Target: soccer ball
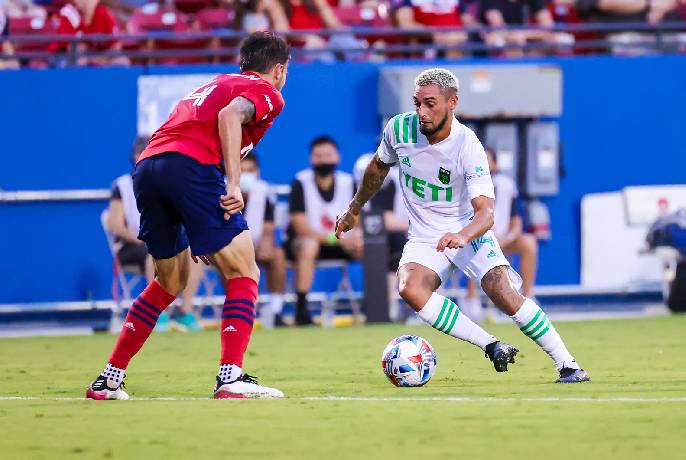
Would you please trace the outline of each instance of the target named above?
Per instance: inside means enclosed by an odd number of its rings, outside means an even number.
[[[435,371],[437,363],[436,353],[428,341],[421,337],[414,335],[405,335],[394,338],[384,349],[381,362],[384,373],[395,386],[407,387],[424,386],[431,378]]]

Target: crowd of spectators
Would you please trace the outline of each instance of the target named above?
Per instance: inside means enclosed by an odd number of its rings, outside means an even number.
[[[310,59],[324,60],[368,58],[381,55],[379,49],[391,45],[421,45],[404,51],[384,53],[391,57],[460,57],[466,54],[463,43],[487,44],[489,52],[499,55],[522,55],[524,44],[541,43],[563,47],[582,37],[599,37],[588,33],[565,34],[550,30],[556,23],[573,24],[584,22],[638,22],[651,24],[686,20],[686,0],[68,0],[0,0],[0,37],[4,58],[0,67],[16,67],[20,63],[7,58],[15,52],[47,51],[63,55],[66,50],[111,51],[109,56],[83,58],[70,64],[108,65],[129,63],[117,50],[144,51],[128,55],[149,63],[154,62],[149,51],[186,49],[185,61],[173,56],[172,62],[194,62],[212,60],[230,61],[233,56],[211,51],[231,48],[231,39],[180,40],[133,40],[129,35],[163,31],[178,32],[231,30],[250,32],[262,29],[289,32],[292,45],[316,51],[308,54]],[[109,34],[121,37],[114,40],[95,39],[78,43],[40,40],[11,42],[7,36],[44,34],[69,36]],[[385,28],[393,27],[413,34],[351,34],[350,27]],[[482,25],[494,27],[532,25],[538,28],[474,32],[474,28]],[[330,49],[317,53],[329,44],[347,51],[333,54]],[[336,33],[320,34],[321,29]],[[156,62],[168,62],[163,57]]]

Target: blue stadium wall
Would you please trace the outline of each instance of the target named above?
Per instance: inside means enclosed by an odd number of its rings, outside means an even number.
[[[564,71],[564,113],[560,120],[565,172],[559,196],[546,200],[551,210],[553,239],[542,245],[539,280],[543,284],[573,284],[579,282],[580,242],[579,203],[584,193],[618,190],[627,185],[683,183],[686,178],[686,153],[683,142],[686,131],[686,58],[675,56],[633,58],[588,57],[554,60]],[[165,68],[30,70],[0,72],[0,186],[1,190],[99,188],[109,187],[113,178],[129,170],[129,149],[136,130],[137,76],[146,73],[191,73],[236,71],[233,67],[202,67]],[[0,204],[0,303],[98,299],[111,297],[111,261],[98,219],[105,202]],[[381,126],[377,111],[377,64],[292,65],[285,93],[286,109],[258,148],[261,155],[263,175],[272,182],[288,183],[296,171],[307,166],[307,144],[314,135],[329,133],[340,142],[344,169],[350,170],[357,155],[373,149]]]

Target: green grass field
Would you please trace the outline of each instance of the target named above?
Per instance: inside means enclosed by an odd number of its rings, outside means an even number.
[[[256,331],[246,363],[248,372],[258,375],[263,383],[282,389],[288,397],[282,400],[136,400],[121,402],[101,402],[57,399],[82,397],[87,384],[101,369],[114,341],[114,336],[14,339],[0,340],[0,397],[39,397],[35,400],[0,400],[0,459],[50,458],[294,458],[439,458],[500,459],[515,458],[686,459],[686,316],[625,320],[558,323],[558,329],[593,379],[591,383],[565,386],[551,384],[557,374],[547,356],[510,324],[488,326],[498,337],[516,344],[522,352],[509,373],[497,374],[480,351],[425,327],[373,326],[334,329]],[[201,398],[211,396],[218,354],[218,331],[193,334],[156,334],[129,368],[126,386],[133,398]],[[409,332],[424,336],[436,347],[439,367],[432,381],[424,388],[395,388],[384,378],[380,366],[380,352],[392,337]],[[364,397],[368,400],[311,400],[306,398],[330,396]],[[412,398],[404,401],[381,398]],[[467,400],[447,400],[458,396]]]

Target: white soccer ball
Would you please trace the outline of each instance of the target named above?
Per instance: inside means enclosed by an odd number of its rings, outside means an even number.
[[[381,362],[384,373],[395,386],[407,387],[424,386],[431,378],[435,371],[437,363],[436,353],[428,341],[421,337],[414,335],[405,335],[394,338],[384,349]]]

